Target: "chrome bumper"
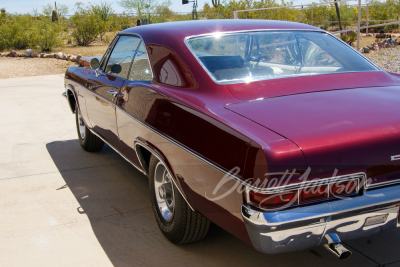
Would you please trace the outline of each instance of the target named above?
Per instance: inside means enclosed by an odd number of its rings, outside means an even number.
[[[253,245],[258,251],[269,254],[273,254],[305,249],[330,243],[325,237],[328,234],[337,234],[341,241],[359,238],[372,235],[386,230],[393,229],[400,226],[399,219],[400,193],[400,185],[368,191],[363,196],[359,196],[347,199],[339,200],[285,210],[270,212],[259,212],[246,205],[242,205],[242,215],[249,235]],[[369,226],[365,226],[366,219],[371,217],[388,214],[385,222]]]

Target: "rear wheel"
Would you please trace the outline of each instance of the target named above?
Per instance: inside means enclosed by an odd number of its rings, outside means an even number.
[[[173,179],[164,164],[155,157],[151,156],[149,167],[150,192],[153,212],[159,227],[164,236],[172,242],[178,244],[188,243],[198,241],[205,237],[209,229],[210,221],[200,214],[192,210],[185,201],[172,180]]]
[[[77,105],[75,114],[76,116],[76,124],[79,142],[81,146],[85,151],[92,152],[101,150],[104,145],[104,142],[98,137],[91,132],[86,125],[81,114],[79,107]]]

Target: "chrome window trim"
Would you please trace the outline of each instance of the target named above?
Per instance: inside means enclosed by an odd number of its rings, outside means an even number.
[[[327,73],[323,73],[303,75],[304,76],[309,76],[324,75],[333,74],[365,72],[385,71],[382,69],[372,61],[361,53],[336,36],[328,32],[323,30],[299,29],[255,29],[253,30],[229,31],[217,32],[222,35],[226,34],[230,34],[250,32],[268,32],[293,31],[314,32],[318,32],[326,34],[332,37],[346,45],[362,56],[362,58],[368,60],[366,61],[378,70],[360,71],[355,71],[337,72],[333,73],[331,72]],[[242,80],[238,81],[230,81],[224,82],[218,81],[202,62],[195,53],[195,52],[188,43],[190,39],[201,37],[212,36],[215,32],[213,33],[208,33],[196,35],[186,36],[183,41],[189,50],[209,76],[215,83],[223,85],[233,84],[246,83],[246,82]],[[302,75],[296,76],[281,76],[276,78],[266,79],[258,79],[252,80],[248,83],[259,81],[265,81],[281,79],[289,78],[294,77],[301,77]]]
[[[144,42],[144,40],[141,36],[141,35],[133,33],[123,33],[119,32],[118,34],[117,32],[117,36],[131,36],[138,37],[142,40],[141,41],[138,46],[136,50],[135,55],[133,59],[131,64],[130,69],[131,70],[134,60],[136,56],[137,52],[138,49],[142,42],[144,44],[146,48],[146,52],[147,58],[150,68],[152,76],[152,80],[153,79],[155,78],[153,68],[148,55],[146,42]],[[131,81],[141,81],[139,80],[132,80],[126,79],[126,80]],[[127,79],[129,76],[130,72],[129,71]]]
[[[117,34],[113,39],[110,44],[100,61],[100,66],[99,70],[103,71],[104,73],[104,68],[106,67],[106,63],[108,63],[109,58],[119,38],[119,37]],[[106,55],[106,57],[103,56]]]

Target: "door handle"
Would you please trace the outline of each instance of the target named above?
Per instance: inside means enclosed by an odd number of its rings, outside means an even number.
[[[114,98],[118,93],[117,91],[110,90],[106,92],[110,93],[109,94],[113,95]]]

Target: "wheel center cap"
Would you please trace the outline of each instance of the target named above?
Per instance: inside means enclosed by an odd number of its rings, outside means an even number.
[[[160,198],[165,199],[166,199],[166,191],[164,185],[161,185],[159,188],[159,194]]]

